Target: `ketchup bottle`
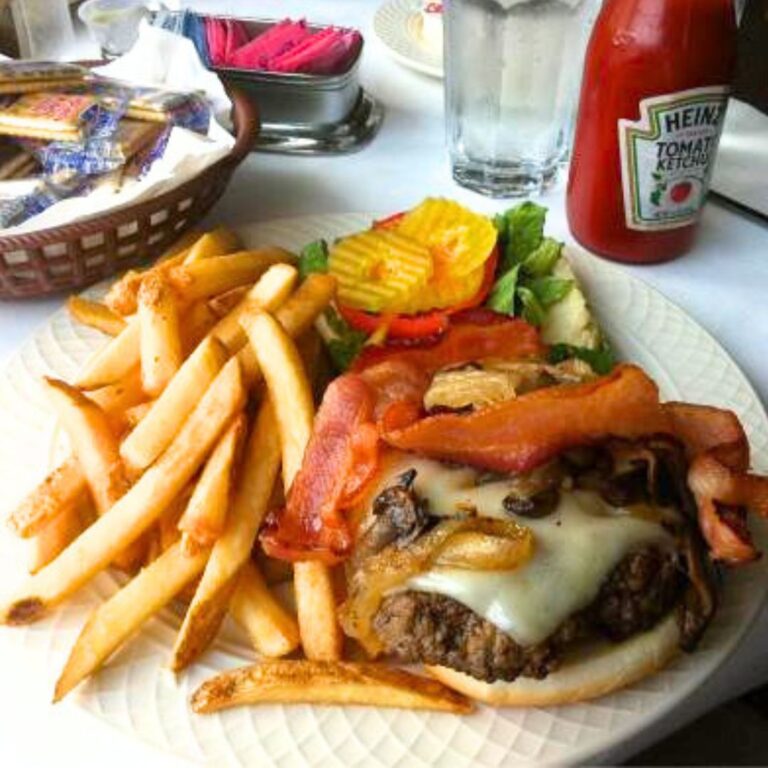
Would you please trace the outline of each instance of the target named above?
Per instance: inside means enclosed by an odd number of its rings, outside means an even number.
[[[691,246],[699,213],[704,202],[723,123],[736,52],[736,26],[733,0],[605,0],[591,37],[586,57],[567,193],[567,211],[570,227],[577,240],[591,251],[619,262],[650,263],[674,259]]]

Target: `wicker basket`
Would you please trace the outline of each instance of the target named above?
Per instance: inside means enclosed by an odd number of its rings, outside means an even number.
[[[100,214],[79,222],[13,236],[0,237],[0,299],[30,298],[83,287],[140,263],[155,258],[205,215],[223,193],[236,167],[253,148],[259,129],[257,110],[251,101],[236,89],[230,88],[237,139],[230,153],[189,181],[155,198],[113,212]]]

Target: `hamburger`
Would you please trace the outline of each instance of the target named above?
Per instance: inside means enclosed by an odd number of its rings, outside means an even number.
[[[714,615],[717,603],[715,563],[745,564],[758,556],[746,528],[745,509],[766,504],[765,480],[747,474],[748,446],[739,422],[729,411],[680,403],[661,403],[656,386],[640,368],[625,364],[600,377],[582,360],[547,363],[537,331],[517,319],[481,324],[457,321],[436,345],[374,354],[328,386],[305,459],[283,511],[270,520],[261,538],[267,553],[289,559],[317,559],[345,565],[347,597],[339,612],[342,628],[372,656],[422,664],[444,683],[476,699],[500,705],[552,705],[595,697],[629,684],[661,668],[679,649],[693,651]]]
[[[342,626],[374,655],[383,654],[407,663],[424,663],[438,679],[479,700],[506,705],[547,705],[594,697],[637,680],[664,664],[678,647],[693,649],[714,612],[715,589],[700,539],[684,511],[690,500],[679,496],[680,455],[673,442],[642,440],[630,443],[609,441],[597,446],[572,448],[532,472],[504,475],[400,452],[389,454],[368,497],[362,502],[360,527],[349,571],[349,595],[342,614]],[[402,577],[397,584],[381,577],[395,561]]]
[[[662,403],[655,383],[637,365],[616,365],[566,259],[555,257],[546,276],[531,279],[530,286],[570,286],[545,312],[512,317],[500,310],[525,307],[519,284],[501,276],[484,306],[452,312],[437,336],[355,349],[351,368],[326,388],[306,455],[283,508],[269,518],[260,539],[268,555],[289,560],[316,559],[343,566],[347,594],[338,614],[342,628],[370,657],[422,665],[441,682],[480,701],[509,706],[557,705],[597,697],[630,684],[658,670],[679,651],[693,652],[716,613],[718,570],[758,558],[747,525],[747,509],[768,515],[768,479],[749,474],[749,445],[738,418],[730,411],[684,403]],[[512,212],[517,232],[536,211],[522,206]],[[340,344],[336,322],[330,343]]]

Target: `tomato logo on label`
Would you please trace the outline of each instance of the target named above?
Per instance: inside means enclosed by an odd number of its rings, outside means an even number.
[[[687,200],[691,193],[693,188],[691,181],[683,181],[675,184],[670,190],[669,194],[670,198],[674,203],[679,204]]]

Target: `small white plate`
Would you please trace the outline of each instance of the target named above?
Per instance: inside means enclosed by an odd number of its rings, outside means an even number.
[[[496,768],[514,765],[574,765],[597,762],[602,754],[665,717],[730,656],[765,601],[768,590],[768,557],[759,562],[727,574],[720,609],[697,652],[681,655],[666,669],[623,691],[589,702],[554,708],[498,709],[481,706],[470,716],[358,707],[269,706],[234,709],[208,716],[193,715],[188,705],[189,694],[205,679],[221,670],[245,664],[254,656],[240,634],[227,627],[209,652],[177,678],[166,667],[180,619],[179,610],[163,609],[95,675],[59,706],[81,707],[132,736],[210,766],[304,766],[328,768],[427,768],[438,765],[454,768]],[[737,413],[748,432],[757,471],[768,470],[768,417],[746,378],[719,344],[679,308],[642,281],[575,248],[568,255],[598,317],[622,358],[641,364],[659,382],[664,398],[727,406]],[[56,441],[54,422],[37,383],[43,374],[72,379],[86,360],[105,343],[104,335],[73,323],[64,308],[56,313],[22,346],[0,378],[0,519],[42,477]],[[53,684],[89,611],[118,588],[118,578],[104,571],[43,621],[23,627],[0,627],[0,657],[4,676],[0,702],[10,713],[15,689],[20,688],[47,708]],[[368,226],[373,215],[340,214],[287,219],[241,227],[239,233],[249,248],[273,243],[295,251],[317,238],[332,239]],[[0,587],[4,592],[25,577],[21,542],[1,526],[0,531]],[[757,544],[765,551],[768,538],[754,521]]]
[[[422,73],[439,79],[443,77],[443,63],[441,54],[433,52],[422,42],[421,31],[420,3],[416,0],[389,0],[377,10],[374,19],[374,32],[394,59],[403,65]]]

